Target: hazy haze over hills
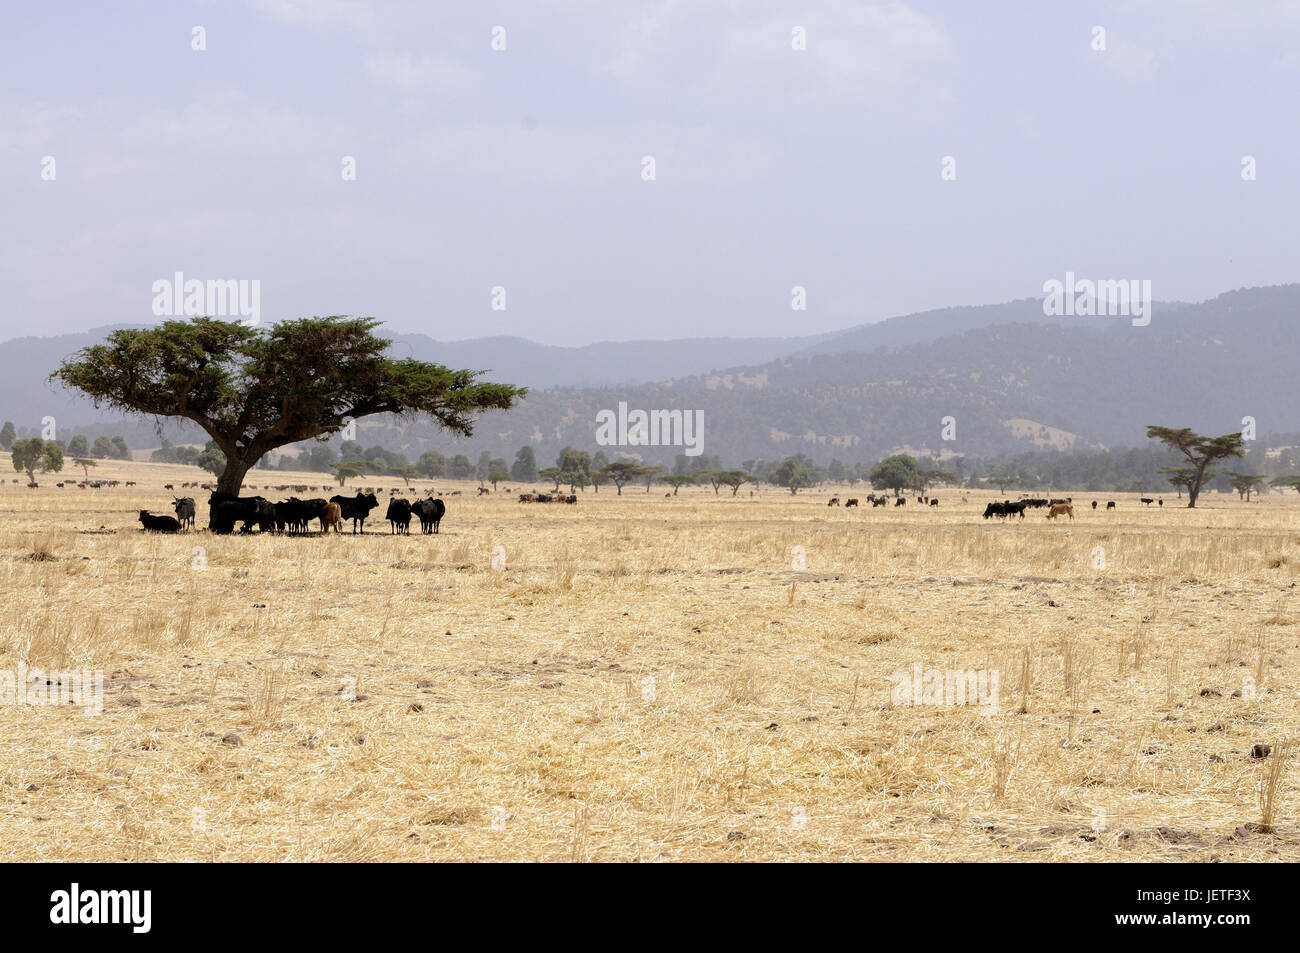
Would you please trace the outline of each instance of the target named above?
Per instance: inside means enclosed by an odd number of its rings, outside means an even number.
[[[486,449],[507,457],[525,442],[537,447],[539,459],[550,459],[564,444],[593,449],[596,414],[625,402],[632,408],[702,409],[706,423],[704,452],[732,461],[805,453],[816,459],[869,459],[897,449],[979,455],[1050,446],[1061,448],[1143,443],[1147,423],[1185,425],[1217,433],[1239,429],[1243,415],[1255,416],[1261,433],[1300,430],[1300,404],[1293,381],[1300,359],[1300,336],[1293,332],[1300,309],[1300,284],[1231,292],[1202,303],[1156,305],[1150,325],[1135,328],[1127,318],[1047,318],[1037,300],[914,314],[817,338],[616,342],[568,349],[507,337],[441,343],[420,335],[396,335],[394,353],[493,371],[488,377],[534,388],[514,411],[483,415],[472,438],[455,442],[426,422],[396,424],[378,417],[361,422],[362,440],[409,453],[428,447]],[[86,335],[21,339],[0,345],[0,417],[34,428],[47,413],[73,428],[95,420],[121,432],[116,415],[96,413],[85,400],[47,385],[44,378],[63,356],[104,336],[102,328]],[[671,459],[680,448],[621,448],[656,463]],[[940,440],[941,419],[956,419],[958,440]],[[154,445],[146,425],[136,425],[132,446]]]

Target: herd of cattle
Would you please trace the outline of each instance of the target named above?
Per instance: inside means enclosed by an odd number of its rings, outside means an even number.
[[[873,507],[886,506],[891,498],[884,495],[877,496],[874,492],[865,498]],[[938,506],[940,500],[927,496],[917,496],[916,502],[923,505]],[[859,498],[848,498],[844,504],[845,508],[859,506]],[[905,505],[907,501],[905,497],[900,496],[893,499],[895,507]],[[841,505],[838,497],[832,497],[828,502],[828,506],[832,507]]]
[[[242,532],[258,531],[302,536],[310,532],[310,522],[319,521],[320,533],[341,532],[344,520],[351,520],[353,534],[364,533],[364,524],[380,503],[373,492],[358,492],[352,498],[336,495],[327,500],[321,498],[301,499],[295,496],[275,504],[261,496],[238,496],[214,490],[209,497],[209,531],[219,534],[232,534],[242,523]],[[443,500],[430,496],[413,503],[399,496],[390,499],[384,518],[390,523],[390,534],[408,534],[412,516],[419,519],[424,534],[437,533],[447,508]],[[1047,519],[1063,516],[1075,519],[1073,499],[1028,498],[989,502],[983,513],[983,519],[1018,517],[1023,520],[1026,509],[1047,508]],[[138,519],[146,531],[174,533],[195,527],[196,505],[193,496],[173,499],[174,516],[155,515],[141,509]],[[519,503],[578,503],[577,495],[525,493],[518,496]],[[864,499],[874,507],[885,506],[892,500],[895,506],[904,506],[908,499],[871,493]],[[936,508],[940,499],[923,495],[916,498],[916,503]],[[1148,506],[1155,503],[1163,508],[1163,499],[1140,497],[1140,502]],[[846,498],[843,507],[859,507],[859,498]],[[831,497],[827,506],[841,506],[839,497]],[[1106,501],[1105,510],[1116,510],[1115,501]],[[1100,502],[1093,500],[1090,506],[1096,511]]]
[[[242,497],[214,490],[209,497],[209,531],[218,534],[232,534],[241,523],[243,533],[256,531],[296,535],[308,534],[312,520],[319,521],[321,533],[342,532],[343,520],[351,520],[353,534],[364,533],[365,521],[380,504],[374,494],[358,492],[354,497],[334,496],[328,500],[317,498],[303,500],[295,497],[274,504],[262,496]],[[437,533],[447,508],[443,500],[430,497],[413,503],[403,498],[394,498],[389,501],[385,516],[390,524],[390,533],[408,534],[412,517],[419,519],[423,534]],[[145,510],[139,512],[139,520],[146,531],[174,533],[193,528],[196,515],[196,505],[193,497],[181,497],[172,501],[176,516],[154,515]]]

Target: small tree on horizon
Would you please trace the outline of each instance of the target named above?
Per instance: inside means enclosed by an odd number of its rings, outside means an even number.
[[[737,470],[729,470],[727,471],[722,471],[719,476],[719,484],[731,487],[733,496],[736,496],[741,485],[746,483],[753,482],[752,478],[743,471]]]
[[[1192,481],[1188,486],[1189,501],[1188,508],[1194,508],[1201,491],[1207,469],[1214,461],[1232,456],[1239,457],[1244,455],[1241,431],[1212,438],[1196,434],[1189,428],[1173,428],[1147,425],[1147,438],[1161,441],[1187,458],[1193,472]]]
[[[543,480],[549,482],[553,482],[553,492],[558,492],[559,490],[562,473],[559,467],[549,467],[538,471],[538,477]]]
[[[616,461],[605,466],[601,472],[606,476],[608,480],[616,486],[617,495],[621,496],[623,486],[640,476],[644,475],[645,468],[631,461]]]
[[[797,457],[787,457],[774,467],[768,478],[769,482],[789,489],[792,495],[796,495],[798,489],[812,486],[814,481],[814,475],[810,466],[803,460]]]
[[[529,483],[537,481],[538,475],[534,448],[529,444],[522,447],[517,451],[514,463],[510,467],[511,478],[519,482]]]
[[[1230,485],[1239,493],[1239,497],[1249,503],[1251,494],[1261,488],[1266,482],[1263,476],[1228,471],[1227,475]]]
[[[906,454],[896,454],[885,458],[872,469],[868,478],[874,489],[892,489],[897,497],[905,489],[918,489],[920,482],[919,468],[915,458]]]
[[[74,466],[82,468],[85,479],[88,480],[88,469],[97,466],[96,460],[86,457],[78,457],[73,460]]]
[[[1178,500],[1182,500],[1182,491],[1189,489],[1194,477],[1194,472],[1191,468],[1181,467],[1161,467],[1160,472],[1168,474],[1167,481],[1176,488]],[[1206,471],[1206,479],[1210,477],[1212,471]]]
[[[990,464],[987,468],[987,473],[983,481],[988,485],[998,487],[999,494],[1005,494],[1007,486],[1017,486],[1022,482],[1020,477],[999,464]]]
[[[348,479],[358,478],[364,474],[369,467],[365,461],[348,460],[331,465],[340,487],[345,486]]]
[[[214,440],[209,440],[196,459],[196,465],[205,470],[219,476],[224,471],[226,464],[225,456]]]
[[[673,486],[673,495],[676,496],[681,486],[690,485],[695,482],[693,477],[685,475],[673,473],[661,475],[660,480],[664,484]]]
[[[1269,481],[1269,485],[1276,488],[1293,488],[1300,494],[1300,476],[1294,475],[1285,475],[1275,477]]]
[[[35,471],[48,472],[57,472],[63,469],[64,457],[62,449],[53,441],[43,441],[39,436],[13,442],[10,448],[12,464],[15,471],[27,473],[29,483],[35,483]]]

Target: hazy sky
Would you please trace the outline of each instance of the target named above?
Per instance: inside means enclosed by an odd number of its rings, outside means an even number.
[[[152,318],[152,283],[159,278],[260,279],[263,320],[311,314],[366,314],[443,339],[513,333],[556,344],[647,337],[809,334],[923,309],[1040,295],[1043,282],[1068,270],[1090,277],[1151,279],[1156,299],[1199,300],[1236,287],[1295,281],[1299,158],[1300,0],[1125,0],[1121,2],[930,2],[679,0],[397,2],[352,0],[66,3],[5,3],[0,14],[0,339]],[[791,286],[807,287],[807,312],[791,311]],[[491,310],[492,287],[506,287],[506,311]],[[1242,181],[1244,155],[1255,156],[1258,180]],[[956,181],[941,179],[942,157],[956,157]],[[643,181],[642,156],[654,156],[657,180]],[[343,156],[356,157],[356,181],[342,178]],[[204,28],[206,50],[192,50],[194,26]],[[504,27],[505,51],[492,50],[495,26]],[[1105,51],[1093,50],[1095,26],[1105,27]],[[803,27],[807,49],[792,50],[795,27]]]

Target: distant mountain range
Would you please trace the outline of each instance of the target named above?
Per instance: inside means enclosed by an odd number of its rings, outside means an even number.
[[[514,411],[483,415],[472,438],[456,440],[427,423],[370,418],[359,423],[359,440],[415,455],[427,448],[475,454],[484,449],[509,459],[523,443],[532,443],[545,464],[566,444],[595,451],[596,414],[625,402],[629,408],[701,410],[704,422],[703,451],[730,464],[803,452],[818,462],[870,460],[895,450],[983,457],[1037,447],[1081,448],[1144,443],[1147,423],[1187,426],[1214,434],[1239,430],[1244,416],[1252,416],[1263,433],[1300,430],[1300,403],[1294,382],[1300,360],[1300,284],[1233,291],[1203,303],[1156,302],[1149,326],[1135,328],[1127,318],[1046,317],[1039,299],[924,312],[812,337],[615,342],[563,348],[505,336],[442,343],[422,335],[394,335],[394,354],[489,371],[487,378],[530,386],[530,393]],[[20,339],[0,345],[0,418],[34,429],[46,414],[89,435],[124,432],[133,447],[158,445],[150,422],[125,428],[121,420],[95,412],[85,400],[47,385],[44,378],[67,354],[102,339],[108,327],[81,335]],[[669,463],[681,447],[614,447],[653,463]],[[173,440],[194,437],[169,424]]]

